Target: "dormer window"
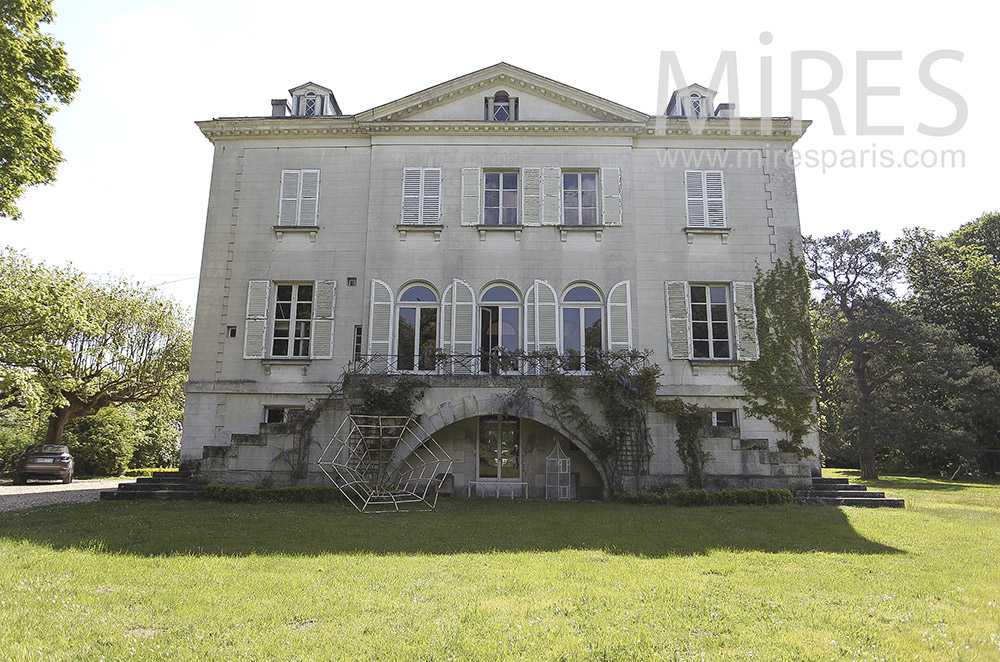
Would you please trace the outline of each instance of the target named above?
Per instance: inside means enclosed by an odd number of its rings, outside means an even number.
[[[499,91],[492,97],[487,97],[484,104],[485,112],[485,119],[488,121],[509,121],[518,119],[518,102],[517,98],[512,98],[504,91]]]
[[[704,108],[704,98],[696,92],[691,92],[689,99],[689,116],[700,117],[705,115]]]
[[[290,90],[292,101],[293,116],[302,117],[340,116],[341,111],[331,90],[322,86],[311,83],[306,83]]]
[[[300,105],[299,112],[296,114],[303,116],[309,116],[322,115],[322,99],[317,97],[314,92],[309,92],[299,98]]]

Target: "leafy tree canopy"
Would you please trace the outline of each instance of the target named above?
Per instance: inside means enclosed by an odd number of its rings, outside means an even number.
[[[62,154],[53,144],[53,130],[47,120],[55,109],[55,103],[68,104],[78,88],[79,80],[68,64],[64,46],[51,35],[40,32],[40,26],[54,20],[51,0],[0,0],[0,216],[15,219],[21,217],[16,203],[28,186],[53,182]]]
[[[190,355],[190,332],[187,317],[172,300],[161,298],[156,292],[125,281],[100,284],[89,281],[76,271],[33,264],[27,256],[10,250],[0,254],[0,270],[6,277],[0,281],[0,406],[51,412],[46,443],[57,443],[67,422],[78,417],[92,415],[112,404],[147,402],[176,392],[177,387],[186,377]]]

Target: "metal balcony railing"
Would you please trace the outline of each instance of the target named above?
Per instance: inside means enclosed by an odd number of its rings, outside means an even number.
[[[637,372],[649,364],[646,353],[635,351],[594,353],[593,355],[566,354],[560,355],[553,352],[491,352],[476,354],[447,354],[441,351],[418,356],[406,355],[358,355],[347,367],[347,374],[366,375],[467,375],[490,376],[539,376],[554,372],[583,375],[590,374],[597,365],[624,366],[631,372]]]

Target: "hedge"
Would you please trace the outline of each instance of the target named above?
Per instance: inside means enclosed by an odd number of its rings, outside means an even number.
[[[638,492],[634,490],[615,496],[618,500],[632,504],[647,504],[689,506],[728,505],[772,505],[789,504],[793,502],[793,493],[788,489],[739,488],[709,492],[703,489],[662,491],[643,490]]]
[[[157,468],[144,468],[126,469],[122,475],[126,477],[151,477],[154,472],[175,472],[180,471],[176,468]]]
[[[315,486],[268,488],[249,488],[240,486],[213,484],[208,484],[205,489],[204,498],[215,501],[228,502],[251,503],[335,502],[343,499],[339,488],[327,486]]]

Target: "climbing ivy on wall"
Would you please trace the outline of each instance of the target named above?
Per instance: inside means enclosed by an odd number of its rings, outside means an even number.
[[[757,328],[760,350],[759,360],[742,362],[737,371],[737,378],[745,391],[745,413],[752,417],[769,420],[785,437],[778,442],[779,450],[797,453],[801,456],[814,454],[803,446],[803,437],[819,423],[815,403],[817,392],[817,358],[816,341],[809,319],[810,283],[803,261],[792,251],[789,260],[779,260],[769,272],[763,272],[758,265],[755,286]]]
[[[703,451],[704,412],[696,406],[676,400],[662,400],[657,397],[658,379],[663,374],[659,366],[648,362],[650,351],[631,350],[623,352],[606,353],[597,365],[590,366],[591,372],[584,376],[567,372],[557,355],[532,354],[529,358],[538,365],[544,366],[545,398],[536,397],[525,385],[512,389],[504,398],[503,411],[520,415],[528,412],[533,404],[539,405],[560,424],[567,436],[581,442],[595,454],[602,465],[613,489],[622,491],[624,475],[637,477],[647,473],[653,447],[648,415],[652,411],[658,411],[674,417],[679,435],[677,446],[691,487],[701,487],[704,468],[710,456]],[[598,420],[583,408],[581,395],[598,406],[601,416]]]

